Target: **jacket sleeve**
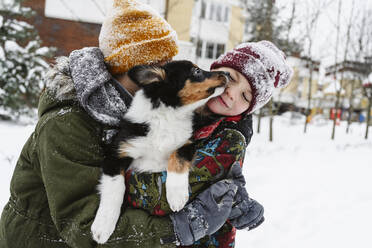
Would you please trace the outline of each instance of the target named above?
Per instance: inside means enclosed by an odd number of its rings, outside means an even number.
[[[190,174],[189,181],[192,189],[192,193],[199,193],[210,185],[219,180],[225,178],[232,164],[239,163],[242,167],[247,144],[246,139],[242,133],[235,129],[226,128],[205,140],[199,145],[194,158],[194,164],[192,172]]]
[[[96,189],[101,173],[99,166],[103,160],[103,156],[100,145],[100,138],[98,127],[93,125],[93,120],[88,117],[72,111],[48,120],[40,129],[38,135],[38,152],[41,174],[48,200],[48,205],[52,219],[62,239],[66,241],[71,248],[108,247],[131,247],[137,245],[144,247],[160,247],[160,237],[173,234],[173,227],[169,218],[152,216],[143,210],[135,209],[123,209],[115,231],[105,245],[99,246],[92,240],[90,230],[99,202],[99,197]]]

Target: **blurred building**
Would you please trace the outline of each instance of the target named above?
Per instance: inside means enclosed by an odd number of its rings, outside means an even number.
[[[316,103],[316,98],[319,97],[320,82],[319,81],[319,70],[320,62],[311,59],[306,57],[302,57],[298,55],[287,56],[287,60],[289,64],[293,69],[293,76],[289,85],[274,96],[274,100],[281,103],[285,106],[289,106],[292,110],[298,110],[303,111],[307,108],[308,100],[309,84],[311,83],[311,94],[313,100],[311,102],[311,108],[315,107]],[[310,67],[312,65],[312,73]],[[310,76],[312,81],[310,83]]]
[[[243,9],[239,6],[239,1],[229,0],[208,0],[184,1],[170,0],[170,2],[178,2],[178,6],[174,3],[174,10],[170,9],[171,13],[177,13],[176,9],[183,13],[184,8],[182,4],[193,5],[192,11],[181,17],[188,25],[188,29],[185,24],[184,27],[178,26],[176,21],[178,17],[168,19],[170,23],[176,30],[179,35],[180,40],[190,42],[196,50],[194,54],[195,58],[189,57],[188,59],[194,60],[201,67],[205,69],[209,69],[209,65],[217,58],[226,51],[230,50],[234,47],[242,42],[244,33],[244,26]],[[188,35],[183,36],[184,31]],[[190,20],[187,16],[191,16]]]
[[[366,108],[367,100],[363,92],[362,81],[367,77],[369,72],[372,71],[372,63],[369,59],[364,62],[352,61],[347,60],[330,66],[326,68],[325,77],[325,88],[324,92],[325,96],[329,99],[335,99],[338,90],[340,90],[341,102],[341,108],[349,108],[350,104],[350,98],[354,109],[362,109]]]
[[[185,1],[177,0],[138,0],[144,3],[148,4],[165,17],[178,34],[180,48],[180,52],[175,59],[188,59],[193,61],[203,68],[208,69],[211,62],[221,54],[242,42],[244,30],[243,11],[239,4],[239,0],[189,0]],[[98,46],[98,37],[101,24],[113,0],[26,0],[23,5],[28,6],[37,11],[37,15],[29,21],[37,28],[45,46],[53,46],[58,48],[57,55],[67,55],[73,50],[88,46]]]

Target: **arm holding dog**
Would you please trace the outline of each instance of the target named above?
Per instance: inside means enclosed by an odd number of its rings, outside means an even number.
[[[97,128],[93,123],[88,116],[80,112],[72,112],[48,121],[38,135],[41,176],[43,179],[49,204],[49,210],[55,225],[61,237],[71,247],[88,248],[96,246],[91,237],[90,226],[95,216],[99,201],[96,188],[101,172],[99,166],[103,160],[103,149],[97,150],[100,146],[99,137],[96,132]],[[172,225],[170,219],[151,216],[142,210],[136,209],[129,209],[123,211],[119,219],[117,228],[112,237],[120,241],[115,244],[110,243],[107,247],[122,247],[140,244],[144,247],[156,247],[161,236],[168,235],[172,232]],[[141,232],[145,236],[137,237],[137,231]]]

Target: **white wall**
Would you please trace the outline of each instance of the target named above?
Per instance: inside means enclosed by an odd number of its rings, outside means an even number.
[[[190,42],[183,41],[179,41],[178,43],[179,47],[179,53],[172,59],[177,60],[189,60],[195,62],[195,46]]]
[[[91,23],[96,23],[101,24],[107,12],[112,5],[113,0],[46,0],[45,12],[45,16],[52,18],[56,18],[69,20],[86,22]],[[148,4],[159,13],[164,17],[165,4],[165,0],[137,0],[141,2]]]

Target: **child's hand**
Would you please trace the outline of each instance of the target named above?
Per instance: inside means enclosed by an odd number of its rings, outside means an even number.
[[[263,212],[264,214],[264,209],[262,205],[256,201],[250,198],[246,190],[245,185],[245,180],[239,163],[234,163],[231,168],[228,174],[228,178],[233,180],[234,184],[238,186],[237,192],[234,198],[234,203],[229,218],[231,224],[238,229],[246,229],[250,230],[260,225],[264,221]]]
[[[253,199],[249,198],[243,200],[232,208],[229,218],[231,224],[238,229],[244,229],[251,230],[255,228],[264,222],[264,209],[262,205]],[[245,187],[244,190],[245,192]]]
[[[188,204],[180,211],[170,215],[178,241],[182,245],[192,245],[193,243],[206,235],[210,235],[214,233],[223,226],[230,214],[233,201],[237,188],[237,186],[230,180],[222,180],[212,185],[196,197],[193,201]]]

